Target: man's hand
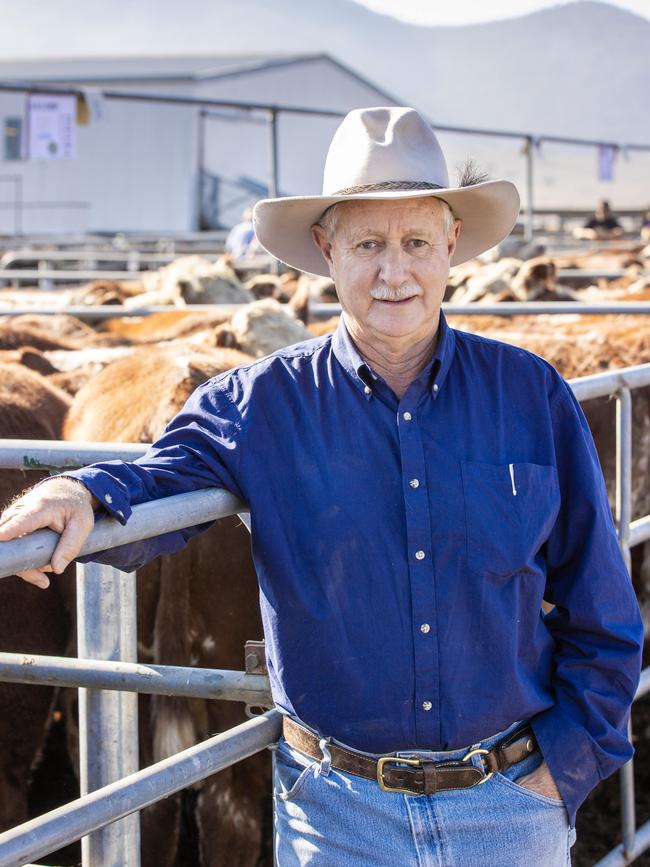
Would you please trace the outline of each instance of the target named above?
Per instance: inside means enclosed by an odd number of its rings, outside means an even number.
[[[50,562],[38,568],[16,573],[25,580],[45,590],[49,585],[48,572],[62,573],[69,563],[77,556],[94,525],[93,507],[99,503],[84,485],[72,479],[56,477],[29,490],[7,508],[0,516],[0,542],[9,541],[42,528],[50,528],[61,535]]]
[[[517,784],[543,795],[561,800],[562,797],[554,781],[549,768],[544,759],[541,764],[532,772],[516,780]]]

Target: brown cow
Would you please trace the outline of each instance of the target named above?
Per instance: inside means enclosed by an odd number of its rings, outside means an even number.
[[[5,683],[0,684],[0,832],[28,820],[28,800],[31,772],[39,758],[47,733],[54,690],[48,687]],[[0,580],[0,647],[5,652],[54,655],[64,655],[69,633],[69,621],[58,582],[53,582],[51,593],[43,593],[13,576]],[[18,365],[0,364],[0,438],[58,439],[69,401],[66,395],[50,385],[39,375]],[[0,470],[0,511],[27,486],[43,478],[45,474],[27,473],[21,470]]]
[[[245,640],[261,638],[262,630],[258,606],[258,586],[252,562],[248,532],[236,517],[219,521],[175,556],[162,556],[138,572],[138,630],[141,661],[242,670]],[[76,395],[65,425],[65,439],[141,442],[154,440],[200,382],[250,358],[232,350],[171,347],[143,350],[104,369]],[[255,867],[272,862],[266,848],[270,840],[270,768],[267,754],[259,754],[214,776],[197,786],[195,817],[200,833],[201,864],[213,867]],[[141,696],[141,759],[145,765],[244,721],[243,709],[236,703],[156,697],[150,701]],[[181,818],[181,798],[169,798],[143,812],[143,864],[158,867],[174,864]]]

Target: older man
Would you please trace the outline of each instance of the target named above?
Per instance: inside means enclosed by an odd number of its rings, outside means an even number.
[[[296,345],[201,385],[148,454],[134,463],[108,462],[42,484],[5,512],[0,528],[3,541],[45,525],[63,532],[51,565],[22,575],[42,587],[76,555],[93,522],[93,505],[125,523],[134,503],[208,486],[222,486],[248,501],[274,702],[284,715],[284,733],[274,754],[276,853],[278,865],[463,865],[559,865],[569,863],[576,811],[590,790],[632,757],[626,725],[640,670],[643,630],[639,609],[618,545],[596,452],[583,415],[568,386],[546,362],[524,350],[450,329],[440,309],[450,267],[494,245],[510,231],[518,213],[517,190],[504,180],[451,188],[438,140],[412,108],[375,108],[354,111],[343,120],[329,150],[322,196],[266,200],[255,208],[256,231],[263,246],[293,267],[334,277],[344,312],[337,333]],[[129,569],[184,544],[197,527],[107,553],[104,559]],[[544,616],[542,598],[555,606]]]

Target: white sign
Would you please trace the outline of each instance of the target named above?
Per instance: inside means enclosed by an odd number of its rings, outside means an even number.
[[[76,157],[76,97],[39,94],[29,94],[27,98],[25,130],[26,159],[34,160],[72,159]]]

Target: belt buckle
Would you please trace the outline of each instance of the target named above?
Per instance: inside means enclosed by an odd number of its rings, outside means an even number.
[[[466,755],[460,760],[463,762],[467,762],[473,755],[480,754],[489,754],[490,750],[483,748],[476,748],[474,749],[470,749]],[[484,773],[484,777],[478,781],[475,785],[479,785],[486,782],[493,774],[493,770],[486,774],[485,772],[485,768],[483,768]]]
[[[421,763],[419,758],[411,759],[393,756],[384,756],[377,759],[377,780],[381,790],[387,792],[398,792],[408,794],[417,794],[411,790],[398,787],[392,787],[386,784],[383,779],[383,768],[388,763],[400,763],[415,766],[419,766]]]

